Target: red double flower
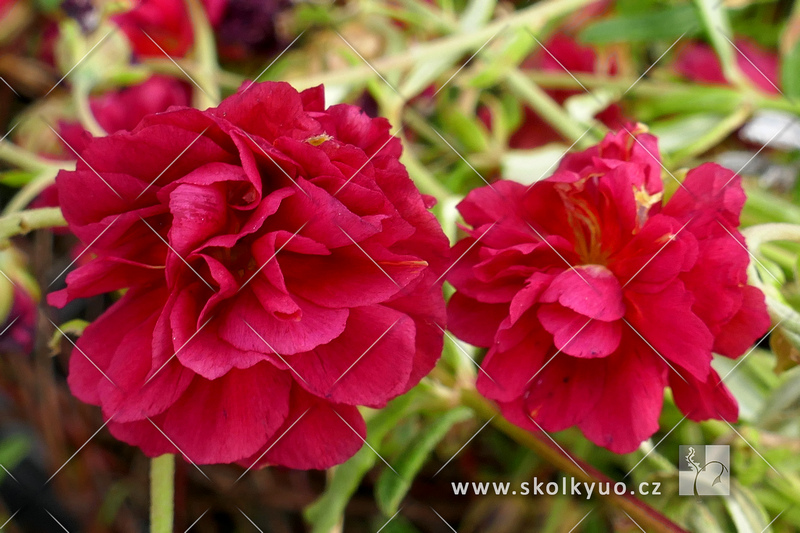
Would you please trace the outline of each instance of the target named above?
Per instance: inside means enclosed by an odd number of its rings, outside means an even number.
[[[454,246],[455,264],[448,278],[457,290],[449,304],[449,327],[460,339],[489,349],[478,382],[479,392],[498,402],[505,416],[523,427],[556,431],[577,425],[591,441],[619,453],[630,452],[657,430],[665,387],[671,387],[677,406],[692,420],[719,418],[732,421],[737,418],[737,404],[711,366],[712,351],[732,358],[742,355],[770,326],[762,293],[747,284],[746,268],[749,258],[738,224],[745,197],[738,175],[713,163],[692,169],[668,203],[662,201],[663,187],[656,139],[648,134],[622,132],[610,135],[596,147],[565,157],[553,176],[530,187],[506,180],[472,191],[459,206],[469,235]]]
[[[401,146],[384,119],[370,119],[353,105],[324,106],[322,86],[299,93],[283,82],[246,85],[218,107],[204,111],[182,108],[148,116],[133,130],[90,140],[74,171],[62,171],[58,178],[59,202],[71,229],[96,257],[67,276],[67,289],[49,295],[49,302],[60,307],[72,299],[125,289],[124,296],[87,327],[70,359],[69,386],[78,399],[101,406],[112,434],[152,455],[179,453],[197,463],[278,464],[296,468],[325,468],[346,460],[362,446],[365,426],[356,406],[382,407],[390,399],[409,390],[433,367],[441,352],[445,312],[440,279],[447,266],[449,247],[443,232],[399,160]]]

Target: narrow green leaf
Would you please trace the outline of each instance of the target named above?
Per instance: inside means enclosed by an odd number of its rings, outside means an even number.
[[[737,51],[731,41],[732,32],[725,4],[717,0],[695,0],[702,22],[705,27],[707,35],[719,58],[725,78],[732,83],[740,83],[743,79],[737,64]]]
[[[312,526],[311,533],[331,533],[343,519],[345,507],[366,473],[374,466],[378,458],[374,451],[366,445],[349,460],[335,469],[324,493],[310,506],[304,511],[304,517]],[[371,446],[376,447],[392,427],[407,414],[408,410],[417,394],[416,388],[408,393],[397,398],[367,421],[367,440]]]
[[[633,15],[626,15],[602,19],[590,25],[580,33],[579,37],[584,42],[597,44],[617,42],[648,42],[658,40],[676,39],[685,32],[687,37],[699,33],[700,28],[697,10],[690,5],[681,5],[666,9]]]
[[[408,447],[400,455],[394,466],[396,473],[388,469],[383,471],[377,483],[375,491],[376,500],[380,508],[386,515],[390,516],[397,512],[399,505],[410,488],[415,477],[437,445],[454,425],[471,417],[473,413],[468,408],[462,407],[445,413],[423,429],[418,439],[412,441]]]
[[[781,59],[781,87],[786,97],[791,98],[800,97],[800,38]]]

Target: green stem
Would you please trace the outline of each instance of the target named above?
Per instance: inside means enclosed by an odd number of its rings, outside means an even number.
[[[102,137],[108,134],[101,125],[97,121],[91,109],[89,98],[90,90],[86,83],[80,82],[73,87],[72,96],[81,125],[95,137]]]
[[[54,227],[66,226],[67,223],[58,207],[51,207],[23,211],[0,217],[0,241],[17,235],[25,234],[33,230]]]
[[[33,171],[39,171],[54,168],[62,168],[63,164],[46,160],[33,153],[18,146],[8,141],[0,141],[0,160],[4,161],[16,167]]]
[[[695,157],[704,153],[717,145],[740,127],[752,115],[752,108],[748,105],[742,105],[735,110],[724,119],[720,121],[712,128],[689,146],[672,154],[669,158],[669,162],[668,167],[674,167],[686,160]]]
[[[616,483],[591,466],[575,457],[571,458],[567,456],[553,444],[540,438],[535,434],[519,427],[506,420],[492,403],[483,397],[473,388],[462,390],[461,403],[469,407],[481,418],[491,420],[492,425],[520,444],[535,452],[545,461],[582,482],[594,483],[598,482],[611,484]],[[601,496],[611,504],[627,513],[638,524],[650,533],[685,533],[684,529],[648,505],[627,493],[618,496],[612,489],[607,496]]]
[[[170,453],[151,459],[150,479],[151,483],[151,499],[150,516],[151,528],[150,533],[173,533],[174,509],[174,481],[175,457]]]
[[[186,0],[189,10],[194,37],[194,47],[193,52],[196,62],[196,67],[193,71],[197,84],[203,89],[195,92],[194,107],[202,109],[218,105],[221,98],[219,85],[217,81],[217,73],[219,69],[215,38],[213,31],[203,8],[198,0]]]
[[[48,187],[54,184],[56,177],[60,170],[59,168],[51,167],[43,170],[33,179],[19,190],[8,203],[3,211],[3,215],[11,214],[22,210],[43,191]]]
[[[568,115],[566,111],[542,89],[533,83],[521,72],[515,69],[506,74],[506,81],[511,89],[515,93],[538,114],[568,139],[572,141],[578,141],[577,147],[586,147],[597,141],[593,134],[586,134],[587,128]]]

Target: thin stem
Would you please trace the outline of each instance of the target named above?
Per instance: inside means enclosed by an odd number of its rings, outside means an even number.
[[[539,438],[536,434],[518,427],[505,419],[491,402],[484,398],[473,388],[462,390],[461,402],[472,409],[479,416],[484,419],[491,419],[492,425],[520,444],[534,451],[544,460],[558,469],[583,482],[594,483],[598,482],[611,484],[615,482],[578,458],[570,458],[551,443]],[[686,533],[684,529],[648,505],[627,493],[623,495],[617,495],[612,491],[606,496],[602,496],[611,504],[625,512],[649,533]]]
[[[81,125],[95,137],[102,137],[107,135],[107,133],[97,120],[92,112],[89,98],[90,90],[88,86],[85,82],[75,83],[72,93],[73,99]]]
[[[3,211],[3,215],[11,214],[22,210],[44,190],[55,183],[56,177],[60,170],[59,168],[51,167],[43,170],[33,179],[19,190],[8,203]]]
[[[151,497],[150,518],[151,526],[150,533],[173,533],[174,509],[174,481],[175,457],[171,454],[166,454],[152,459],[150,472],[151,486]]]
[[[51,162],[6,140],[7,141],[0,141],[0,160],[4,161],[16,167],[28,170],[37,171],[53,168],[61,168],[63,164]]]
[[[17,235],[25,234],[33,230],[54,227],[66,226],[67,223],[58,207],[51,207],[23,211],[0,217],[0,241]]]

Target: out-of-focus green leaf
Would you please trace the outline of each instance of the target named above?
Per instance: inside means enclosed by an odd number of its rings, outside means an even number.
[[[22,186],[28,183],[35,177],[35,173],[24,170],[10,170],[0,173],[0,183],[7,186],[17,188]]]
[[[468,152],[483,152],[489,147],[488,136],[488,132],[481,122],[472,117],[466,115],[454,106],[449,106],[442,109],[443,122],[446,126],[446,131],[457,138],[460,144],[465,147]]]
[[[586,27],[579,36],[582,41],[597,44],[617,42],[650,42],[663,39],[676,39],[686,32],[686,36],[694,35],[698,33],[700,29],[698,14],[694,7],[685,4],[665,9],[634,15],[626,15],[602,19]]]
[[[546,178],[554,171],[567,148],[566,146],[559,144],[549,144],[542,147],[530,150],[512,150],[505,153],[501,160],[501,171],[502,177],[528,185]]]
[[[743,79],[737,63],[737,51],[732,43],[732,32],[726,6],[718,0],[694,0],[698,7],[703,25],[720,61],[725,78],[732,83],[738,83]]]
[[[4,467],[0,472],[0,481],[6,476],[6,471],[10,471],[24,459],[30,450],[30,441],[26,436],[19,434],[8,437],[0,443],[0,464]]]
[[[800,38],[786,54],[781,57],[781,65],[780,69],[781,77],[781,87],[785,95],[790,98],[797,98],[800,94]]]
[[[748,489],[742,486],[734,480],[731,480],[730,495],[723,500],[730,516],[739,532],[758,532],[767,533],[772,531],[767,513],[763,507]]]
[[[707,131],[715,126],[725,116],[715,113],[699,113],[684,115],[650,124],[650,131],[658,137],[660,151],[666,153],[672,153],[692,145],[701,138]]]
[[[375,494],[378,505],[385,514],[390,516],[397,512],[399,505],[410,488],[415,477],[436,446],[456,423],[469,419],[472,415],[472,410],[462,407],[447,412],[422,429],[417,439],[413,440],[407,448],[401,452],[395,466],[396,473],[388,469],[383,471],[376,486]]]
[[[305,509],[304,516],[312,527],[312,533],[330,533],[342,521],[345,507],[366,473],[374,466],[378,458],[374,451],[365,445],[351,459],[334,470],[324,493],[310,506]],[[399,420],[404,417],[417,394],[415,388],[410,392],[393,400],[387,407],[375,413],[367,422],[367,442],[374,447],[379,444],[389,430],[396,425]]]

